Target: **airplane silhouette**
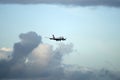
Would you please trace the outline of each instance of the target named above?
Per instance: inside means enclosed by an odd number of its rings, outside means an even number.
[[[52,40],[61,41],[63,41],[67,39],[63,37],[58,37],[56,38],[53,34],[52,36],[54,37],[48,39]]]

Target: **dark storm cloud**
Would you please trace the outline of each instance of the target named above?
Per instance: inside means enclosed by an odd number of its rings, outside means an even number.
[[[39,36],[34,32],[29,32],[27,33],[23,33],[19,36],[21,40],[20,42],[16,43],[15,43],[12,55],[11,54],[12,58],[13,59],[7,60],[6,59],[0,60],[0,80],[8,80],[12,79],[17,80],[24,80],[28,79],[33,80],[120,80],[120,72],[114,72],[107,70],[104,69],[100,70],[96,70],[85,68],[83,68],[79,66],[76,67],[76,65],[67,65],[62,63],[62,62],[64,55],[71,53],[73,50],[73,45],[72,43],[68,44],[60,43],[56,49],[51,48],[54,46],[47,44],[41,43],[41,36]],[[6,50],[5,48],[4,50]]]
[[[0,3],[15,4],[43,4],[41,3],[46,4],[58,4],[69,5],[84,6],[107,6],[120,7],[120,0],[0,0]]]

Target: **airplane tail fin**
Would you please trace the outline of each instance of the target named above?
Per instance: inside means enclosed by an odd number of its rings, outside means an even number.
[[[54,34],[53,36],[52,34],[53,38],[54,40],[55,38]]]

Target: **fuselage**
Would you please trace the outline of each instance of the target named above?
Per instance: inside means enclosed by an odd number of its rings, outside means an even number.
[[[64,40],[62,41],[67,40],[63,37],[61,37],[55,38],[53,34],[53,38],[48,38],[51,40],[61,41]]]

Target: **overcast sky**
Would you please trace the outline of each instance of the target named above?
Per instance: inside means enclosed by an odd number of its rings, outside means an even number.
[[[44,0],[45,1],[39,0],[31,1],[27,0],[23,1],[11,0],[12,1],[5,0],[1,0],[0,3],[0,54],[0,58],[6,58],[4,59],[8,58],[4,56],[2,50],[5,51],[7,50],[11,52],[14,50],[14,43],[18,42],[20,41],[19,36],[22,33],[26,33],[30,31],[34,31],[37,34],[41,36],[41,41],[46,44],[52,45],[53,49],[54,50],[60,43],[65,44],[73,44],[73,51],[71,51],[71,53],[64,56],[63,57],[62,63],[67,64],[74,65],[78,65],[84,67],[95,69],[108,69],[114,71],[120,71],[120,40],[120,1],[118,0],[101,0],[101,2],[98,0],[94,0],[92,4],[89,0],[84,1],[80,0],[71,1],[67,0],[63,1],[59,1],[50,0],[52,1]],[[60,42],[52,41],[44,37],[52,37],[53,33],[56,37],[63,36],[67,38],[67,40],[63,42]],[[8,50],[8,49],[12,49],[13,50]]]

